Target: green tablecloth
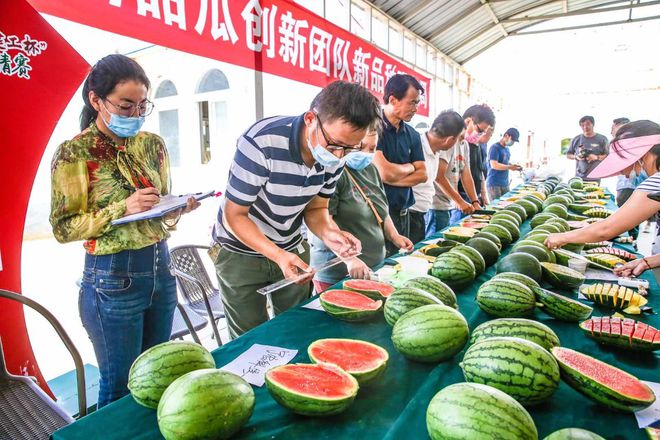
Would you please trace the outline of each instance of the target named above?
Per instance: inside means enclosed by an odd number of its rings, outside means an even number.
[[[307,346],[314,340],[331,337],[363,339],[382,346],[390,353],[390,362],[384,375],[378,383],[361,389],[355,402],[344,414],[328,418],[316,418],[297,416],[280,407],[270,396],[265,387],[255,387],[256,405],[252,418],[235,438],[264,439],[336,439],[351,438],[372,439],[428,439],[425,420],[426,409],[433,396],[446,385],[464,381],[458,362],[464,356],[462,351],[452,360],[435,365],[427,365],[408,361],[394,349],[390,339],[391,330],[382,317],[367,323],[346,323],[332,318],[323,312],[296,307],[214,351],[213,355],[218,366],[227,364],[255,343],[279,346],[300,351],[292,362],[309,362],[306,352]],[[580,427],[594,431],[609,439],[642,439],[647,437],[638,427],[634,415],[611,411],[592,402],[562,382],[558,390],[548,402],[528,409],[536,424],[541,438],[558,429],[566,427]],[[160,439],[155,412],[141,406],[128,396],[56,432],[53,436],[54,440],[93,439]],[[534,318],[552,327],[561,339],[562,345],[591,355],[628,371],[643,380],[660,382],[660,357],[656,354],[640,354],[602,347],[584,336],[575,324],[556,321],[536,310]],[[490,318],[474,303],[477,288],[495,274],[495,267],[490,267],[470,288],[458,293],[459,306],[471,329]],[[650,304],[660,308],[660,288],[649,272],[643,277],[651,282]],[[660,328],[658,315],[646,315],[638,319]],[[610,315],[612,310],[595,308],[594,315]],[[530,228],[526,221],[520,229],[523,236]]]

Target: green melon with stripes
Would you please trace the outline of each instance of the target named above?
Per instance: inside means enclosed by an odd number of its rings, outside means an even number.
[[[251,386],[239,376],[233,373],[216,369],[204,369],[190,372],[177,379],[164,392],[157,409],[157,420],[159,429],[165,440],[227,439],[238,433],[252,415],[255,404],[255,395]]]
[[[547,232],[550,234],[554,234],[562,232],[562,228],[559,226],[550,223],[546,223],[546,224],[540,226],[534,229],[534,231],[541,232],[539,231]]]
[[[473,248],[480,253],[484,260],[486,266],[490,266],[496,263],[500,255],[499,247],[492,241],[486,238],[482,237],[475,237],[466,242],[466,245]]]
[[[558,203],[563,205],[567,207],[570,205],[571,201],[570,199],[559,194],[553,194],[544,201],[543,205],[543,209],[544,209],[553,204]]]
[[[443,361],[451,358],[464,348],[469,336],[468,324],[464,317],[456,310],[448,306],[434,304],[416,308],[405,314],[396,322],[392,331],[392,341],[395,348],[407,358],[414,361],[429,363]]]
[[[527,275],[536,281],[541,281],[542,277],[542,269],[539,260],[533,256],[526,253],[518,252],[516,253],[511,253],[500,260],[497,265],[497,273],[508,272],[514,272]]]
[[[519,205],[515,204],[511,204],[507,206],[501,211],[507,211],[515,213],[521,220],[521,224],[528,218],[527,211],[526,212],[525,208]]]
[[[469,258],[472,262],[475,268],[475,276],[478,276],[485,272],[486,268],[486,264],[484,259],[480,253],[476,250],[471,247],[464,245],[458,246],[452,249],[450,252],[459,253]]]
[[[540,226],[551,219],[559,217],[556,214],[544,212],[537,215],[530,221],[530,225],[532,229],[536,228],[536,227]]]
[[[490,232],[479,231],[473,238],[484,238],[492,242],[497,246],[498,250],[498,251],[502,249],[502,243],[500,239],[494,234]]]
[[[522,240],[518,240],[515,244],[512,248],[512,252],[522,246],[535,246],[539,247],[543,249],[547,249],[545,245],[543,243],[539,243],[538,241],[529,240],[526,235]]]
[[[474,344],[488,338],[499,337],[514,337],[530,341],[535,343],[547,350],[560,345],[560,341],[557,335],[551,328],[544,324],[534,320],[519,318],[499,318],[482,323],[473,330],[471,334],[470,344]]]
[[[406,287],[395,290],[385,302],[384,311],[385,320],[390,326],[394,325],[402,315],[414,309],[425,305],[434,304],[443,304],[442,301],[433,295],[421,289],[412,287]]]
[[[550,262],[554,263],[556,260],[553,252],[548,249],[544,247],[533,245],[525,245],[515,248],[511,253],[523,253],[531,255],[536,258],[540,262]]]
[[[632,375],[620,369],[585,354],[563,347],[554,347],[551,351],[560,366],[562,378],[574,389],[591,399],[609,408],[632,412],[647,408],[655,402],[656,398],[652,389],[647,385]]]
[[[494,234],[500,241],[503,247],[507,246],[512,243],[513,239],[508,229],[500,225],[490,224],[485,227],[481,229],[481,232],[486,232]]]
[[[490,315],[497,317],[523,317],[530,314],[533,310],[536,303],[534,295],[530,288],[519,282],[507,279],[493,279],[481,285],[477,293],[476,298],[477,304],[482,310]]]
[[[429,276],[422,276],[407,280],[403,287],[417,288],[431,294],[440,300],[444,304],[453,308],[458,309],[457,300],[456,295],[450,287],[435,277]]]
[[[448,285],[453,289],[458,290],[465,288],[473,282],[476,276],[476,268],[469,258],[459,253],[448,252],[436,258],[430,270],[431,275],[439,279]]]
[[[559,288],[568,289],[576,288],[584,282],[585,278],[583,274],[573,269],[557,264],[543,262],[541,265],[543,273],[543,279],[552,285]]]
[[[565,232],[569,231],[571,229],[569,224],[567,220],[559,217],[552,219],[547,223],[551,224],[555,224],[561,226],[562,230]]]
[[[537,212],[541,211],[543,207],[543,200],[542,200],[538,197],[532,194],[528,194],[523,197],[522,200],[524,200],[528,201],[532,203],[536,206],[537,210]]]
[[[531,289],[534,287],[539,287],[539,283],[530,277],[526,275],[521,273],[511,272],[503,272],[498,274],[491,278],[491,281],[501,279],[511,280],[519,282]]]
[[[539,287],[533,289],[535,295],[537,299],[542,305],[541,310],[556,319],[569,322],[578,322],[587,319],[593,313],[593,308],[576,300]]]
[[[529,201],[524,199],[521,199],[514,202],[514,205],[518,205],[522,206],[525,210],[528,218],[530,218],[534,216],[539,210],[535,204]]]
[[[512,242],[516,241],[520,238],[520,234],[519,230],[520,226],[511,220],[506,218],[498,217],[500,218],[494,218],[488,223],[491,225],[498,225],[502,226],[507,229],[512,238]]]
[[[512,211],[508,211],[502,210],[500,211],[499,211],[491,217],[491,220],[502,218],[508,219],[512,221],[519,226],[521,225],[522,221],[519,215]]]
[[[554,214],[561,218],[566,219],[567,219],[568,215],[568,211],[566,206],[562,204],[556,203],[554,203],[544,208],[543,212],[553,213]]]
[[[316,364],[290,364],[274,367],[267,371],[265,381],[268,391],[276,402],[294,413],[307,416],[328,416],[338,414],[346,410],[353,402],[359,390],[359,385],[357,379],[334,364],[324,363]]]
[[[505,393],[493,387],[475,383],[457,383],[441,389],[432,399],[427,410],[426,416],[427,430],[432,440],[462,439],[466,440],[489,439],[516,440],[538,440],[538,433],[533,420],[524,407],[514,399]]]
[[[550,234],[548,232],[532,230],[531,232],[527,234],[524,238],[525,240],[534,241],[540,244],[544,244],[547,238]]]
[[[563,428],[552,433],[544,438],[543,440],[607,440],[604,438],[597,434],[587,430],[579,428]]]
[[[195,370],[215,368],[215,362],[209,351],[197,343],[185,341],[168,341],[152,347],[141,354],[133,363],[129,371],[128,388],[136,402],[142,405],[153,409],[157,408],[162,395],[170,384],[180,377],[187,373]]]
[[[485,339],[470,346],[460,364],[466,381],[479,383],[495,387],[514,398],[523,405],[536,405],[549,399],[559,386],[560,376],[559,366],[551,354],[541,346],[533,342],[515,337],[494,337]]]

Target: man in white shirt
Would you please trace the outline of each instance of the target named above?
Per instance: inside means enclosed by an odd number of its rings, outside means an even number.
[[[415,203],[409,210],[410,220],[410,239],[413,243],[417,243],[426,237],[426,221],[427,213],[431,207],[436,190],[438,171],[441,154],[453,149],[458,140],[462,138],[466,126],[461,114],[451,110],[445,110],[435,119],[429,130],[421,136],[421,140],[427,173],[427,180],[413,187]]]

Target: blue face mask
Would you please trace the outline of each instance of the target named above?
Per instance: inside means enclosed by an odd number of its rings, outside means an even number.
[[[506,146],[510,147],[513,146],[514,142],[513,140],[510,140],[506,142]]]
[[[106,109],[111,116],[110,121],[106,121],[101,113],[101,116],[108,129],[119,137],[123,138],[132,137],[138,134],[144,122],[145,118],[144,116],[134,117],[126,117],[117,115],[107,110],[107,107]]]
[[[317,146],[313,146],[308,136],[307,144],[315,161],[324,167],[335,167],[341,164],[342,160],[338,158],[325,148],[321,145],[317,143]]]
[[[359,171],[364,169],[371,164],[374,158],[374,153],[359,152],[355,152],[347,155],[345,159],[346,165],[351,169]]]

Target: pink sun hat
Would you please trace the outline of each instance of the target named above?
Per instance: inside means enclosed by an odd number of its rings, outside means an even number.
[[[611,147],[612,150],[602,162],[587,176],[590,178],[602,178],[614,176],[637,161],[643,156],[655,145],[660,144],[660,135],[649,135],[639,137],[627,138],[612,142]]]

